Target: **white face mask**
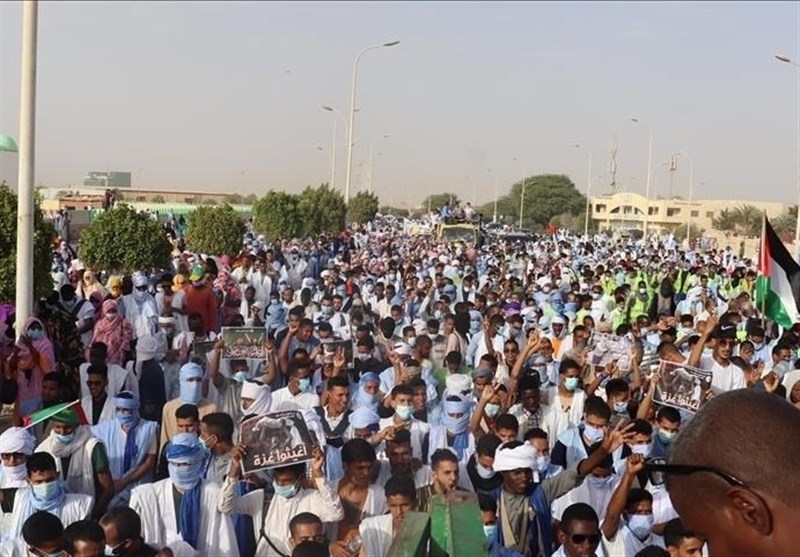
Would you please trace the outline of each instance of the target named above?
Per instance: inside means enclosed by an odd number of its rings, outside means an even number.
[[[483,479],[490,479],[496,475],[494,471],[483,466],[476,461],[476,471],[479,477]]]

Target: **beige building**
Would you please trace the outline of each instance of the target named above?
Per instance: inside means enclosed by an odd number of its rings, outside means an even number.
[[[714,218],[725,209],[732,211],[744,205],[751,205],[762,211],[766,211],[768,218],[773,219],[781,215],[790,205],[781,203],[734,200],[695,200],[689,201],[681,199],[652,199],[648,202],[644,196],[634,193],[618,193],[614,194],[591,197],[591,217],[594,224],[601,230],[628,229],[643,230],[646,213],[648,232],[665,233],[686,225],[691,219],[691,225],[712,232]]]

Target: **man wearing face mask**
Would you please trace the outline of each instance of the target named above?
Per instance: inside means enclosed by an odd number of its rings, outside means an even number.
[[[469,429],[469,424],[472,408],[471,400],[463,395],[450,394],[443,402],[442,425],[430,427],[428,455],[432,455],[437,449],[449,449],[456,455],[459,462],[466,463],[475,450],[475,437]]]
[[[229,469],[231,458],[231,451],[233,447],[234,423],[230,415],[223,412],[209,413],[201,419],[200,425],[199,440],[205,453],[202,471],[203,478],[221,486]]]
[[[306,488],[303,481],[306,476],[306,464],[302,463],[275,468],[273,478],[274,494],[265,513],[265,493],[263,489],[259,489],[242,496],[237,495],[236,484],[241,476],[241,459],[243,455],[243,447],[235,447],[232,453],[231,467],[223,485],[223,491],[219,506],[221,512],[242,514],[252,517],[255,535],[257,541],[256,556],[276,557],[289,554],[289,543],[291,536],[289,525],[292,518],[303,512],[313,513],[324,523],[336,523],[345,516],[338,495],[325,480],[323,470],[325,459],[324,453],[319,448],[315,448],[311,464],[311,479],[315,488]]]
[[[114,493],[114,486],[109,467],[109,462],[106,450],[103,444],[93,436],[90,426],[82,425],[76,410],[72,407],[67,407],[51,417],[52,427],[50,435],[41,442],[37,448],[37,452],[47,452],[55,458],[59,478],[72,493],[80,493],[94,497],[92,517],[97,518],[103,514]]]
[[[555,446],[559,436],[566,431],[580,424],[583,416],[585,403],[587,396],[582,388],[581,367],[575,360],[565,359],[560,362],[558,370],[558,385],[550,388],[546,393],[546,402],[548,410],[544,417],[543,429],[547,430],[550,437],[551,448]]]
[[[319,396],[313,392],[311,381],[312,375],[312,370],[309,363],[292,360],[288,366],[288,386],[277,390],[272,393],[272,411],[277,412],[287,410],[310,410],[319,405]]]
[[[142,534],[142,527],[141,520],[137,513],[128,507],[118,507],[108,511],[100,520],[100,525],[103,529],[105,537],[105,555],[111,557],[173,557],[173,552],[168,549],[160,551],[145,544]]]
[[[633,483],[639,473],[644,470],[645,463],[643,455],[635,454],[627,459],[626,470],[609,503],[606,514],[601,526],[601,530],[609,553],[613,555],[623,555],[627,557],[632,557],[647,546],[654,545],[664,548],[663,538],[652,533],[652,527],[654,523],[653,510],[653,498],[651,494],[643,489],[632,488]]]
[[[496,473],[492,468],[494,461],[494,455],[501,442],[496,435],[490,433],[481,437],[477,442],[475,452],[469,459],[466,464],[466,472],[473,490],[477,493],[491,493],[502,485],[502,476]]]
[[[582,503],[589,505],[598,516],[603,519],[617,483],[619,477],[615,474],[612,457],[608,456],[596,466],[583,482],[556,500],[552,505],[554,522],[557,529],[564,512],[571,504]]]
[[[234,529],[230,517],[217,511],[217,505],[220,499],[219,486],[211,482],[202,480],[202,470],[205,454],[196,434],[182,433],[174,436],[165,450],[168,463],[169,478],[150,484],[142,484],[132,490],[130,508],[138,513],[142,521],[144,536],[148,541],[158,547],[168,546],[178,554],[193,554],[192,549],[201,555],[229,555],[235,557],[239,555]]]
[[[156,456],[158,445],[158,426],[156,422],[141,419],[139,413],[139,400],[130,392],[124,391],[115,396],[116,410],[116,419],[102,422],[92,427],[92,434],[103,443],[108,454],[110,471],[114,484],[115,495],[108,506],[113,507],[128,504],[131,489],[142,482],[150,481],[156,465]]]
[[[202,367],[198,363],[190,362],[182,366],[179,374],[180,390],[179,397],[168,402],[164,406],[162,413],[162,426],[159,445],[162,449],[169,439],[179,431],[175,412],[181,405],[188,404],[197,406],[200,418],[206,415],[218,411],[217,405],[202,397],[202,383],[204,375]]]
[[[190,284],[184,288],[185,298],[183,305],[184,312],[189,315],[196,313],[200,315],[204,330],[214,332],[218,331],[218,318],[217,301],[212,289],[204,282],[205,270],[201,265],[196,265],[192,270],[189,278]]]
[[[158,310],[154,298],[148,291],[148,278],[144,274],[136,273],[132,276],[133,292],[122,297],[118,307],[118,311],[132,327],[134,339],[143,336],[154,336],[157,331]]]
[[[64,523],[70,524],[83,519],[89,515],[92,507],[93,496],[75,493],[67,493],[63,483],[59,480],[55,461],[52,455],[44,452],[35,452],[26,460],[27,486],[22,488],[0,491],[0,508],[11,515],[6,527],[0,530],[0,541],[16,540],[22,535],[24,523],[37,511],[43,511],[54,515]]]
[[[390,426],[396,429],[405,429],[409,431],[411,437],[412,457],[423,462],[427,460],[427,445],[431,429],[429,424],[414,418],[413,389],[407,385],[396,385],[391,392],[390,404],[394,412],[390,417],[382,419],[379,423],[379,428],[382,430]]]
[[[650,455],[651,458],[666,458],[669,447],[672,443],[680,430],[681,424],[681,416],[678,410],[674,408],[665,406],[659,409],[656,414],[656,422],[657,428],[656,433],[653,439],[652,449]]]

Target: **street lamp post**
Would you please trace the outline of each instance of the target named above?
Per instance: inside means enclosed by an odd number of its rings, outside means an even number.
[[[646,205],[644,213],[643,228],[643,238],[647,238],[647,234],[650,206],[649,208],[651,187],[652,167],[653,141],[653,130],[648,127],[649,135],[649,140],[646,185]],[[641,122],[636,118],[631,118],[631,121],[637,124]]]
[[[690,248],[692,217],[692,207],[694,187],[693,181],[694,179],[694,171],[693,156],[686,154],[690,164],[689,187],[689,198],[687,222],[687,232],[686,236],[687,242],[687,248]]]
[[[522,229],[524,208],[524,198],[525,194],[526,184],[527,171],[523,168],[522,184],[520,204],[520,211],[518,228],[521,230]]]
[[[351,86],[351,96],[348,131],[348,153],[346,177],[345,192],[345,203],[349,201],[351,186],[353,149],[354,143],[354,120],[356,97],[357,71],[359,61],[363,55],[372,50],[398,45],[400,41],[393,41],[385,43],[371,46],[364,49],[356,56],[353,66]]]
[[[798,161],[797,184],[798,206],[798,212],[796,221],[795,240],[795,249],[800,251],[800,161]],[[800,63],[799,63],[784,55],[775,55],[774,57],[779,61],[792,65],[800,69]],[[799,75],[799,80],[798,87],[800,87],[800,72]]]
[[[331,153],[332,151],[331,174],[330,185],[332,189],[335,189],[336,165],[337,136],[338,132],[336,118],[334,122]],[[340,111],[333,107],[328,105],[321,105],[320,108],[326,111],[333,113],[337,118],[342,120],[343,124],[347,127],[347,122],[344,116]]]
[[[25,322],[32,313],[33,295],[34,191],[35,125],[36,73],[38,0],[28,0],[23,3],[23,19],[21,75],[18,192],[16,286],[15,304],[16,308],[17,336],[25,332],[21,324]]]
[[[587,182],[586,203],[585,213],[584,236],[588,236],[588,232],[591,206],[590,199],[592,180],[592,176],[593,154],[591,149],[580,144],[576,144],[575,148],[585,148],[589,155],[588,164]]]

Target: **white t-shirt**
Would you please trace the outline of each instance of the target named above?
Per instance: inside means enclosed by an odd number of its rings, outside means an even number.
[[[747,387],[745,376],[741,368],[729,362],[727,366],[720,365],[713,357],[702,357],[699,368],[712,372],[712,380],[711,387],[715,394],[719,394],[725,392],[736,389],[743,389]]]
[[[294,395],[290,392],[288,387],[284,387],[273,392],[272,395],[271,412],[276,412],[290,410],[310,410],[314,407],[320,405],[319,396],[312,393],[302,392]]]

